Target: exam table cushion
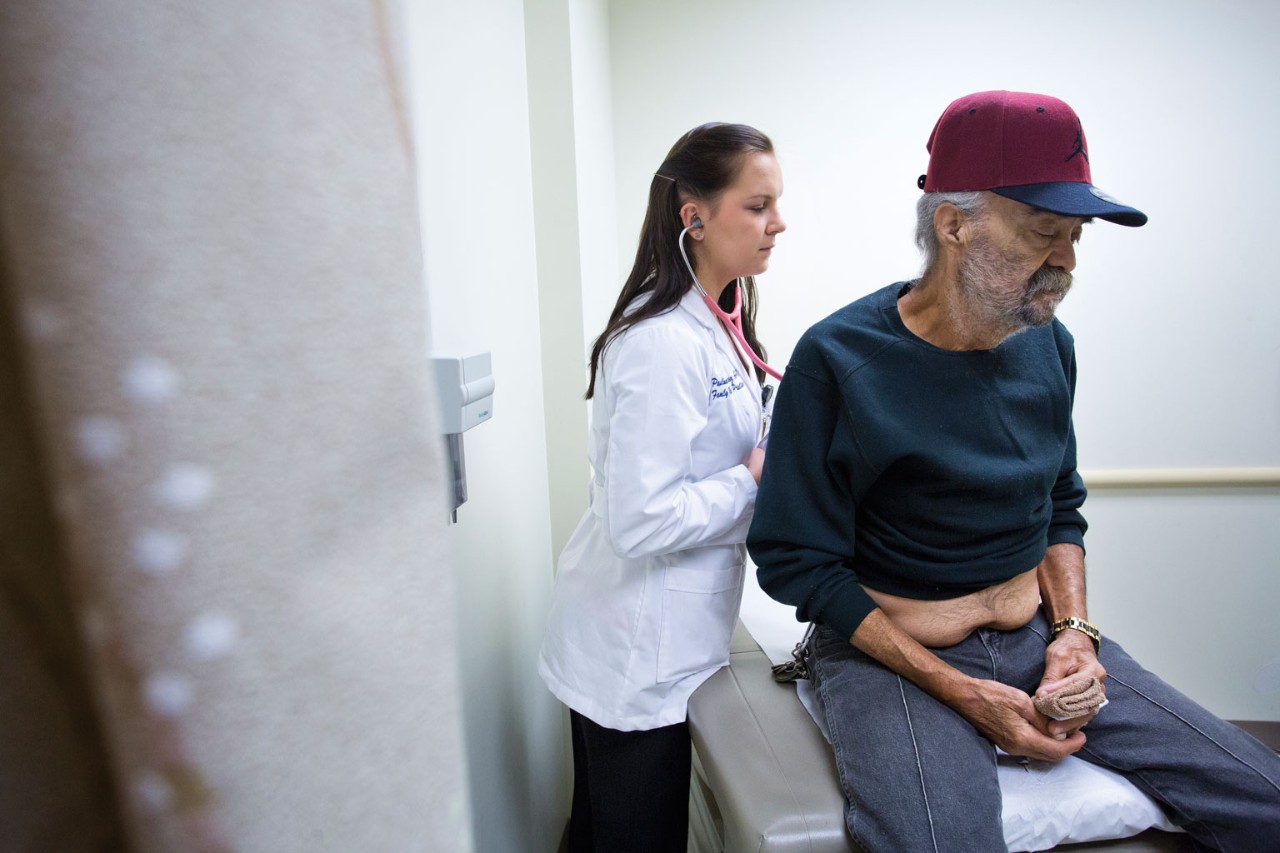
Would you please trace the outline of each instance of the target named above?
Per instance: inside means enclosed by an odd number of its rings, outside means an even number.
[[[700,781],[695,796],[704,788],[719,819],[723,851],[806,851],[810,853],[842,853],[855,849],[845,827],[843,798],[831,750],[792,686],[774,683],[770,671],[771,661],[740,622],[734,636],[729,666],[720,670],[694,694],[688,710]],[[1066,784],[1043,766],[1027,771],[1010,762],[1004,773],[1015,771],[1026,779],[1018,790],[1006,792],[1005,833],[1011,850],[1047,850],[1064,843],[1143,833],[1123,841],[1094,841],[1067,850],[1178,851],[1189,849],[1184,835],[1141,830],[1165,820],[1148,798],[1118,795],[1100,770],[1087,765],[1083,774],[1071,774]],[[1052,796],[1043,789],[1052,784]]]

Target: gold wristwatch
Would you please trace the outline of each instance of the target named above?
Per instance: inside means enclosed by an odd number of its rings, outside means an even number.
[[[1090,622],[1075,616],[1071,616],[1057,621],[1052,624],[1051,631],[1052,638],[1056,638],[1058,634],[1067,629],[1072,629],[1083,633],[1091,639],[1095,648],[1095,653],[1100,651],[1101,634],[1098,628]]]

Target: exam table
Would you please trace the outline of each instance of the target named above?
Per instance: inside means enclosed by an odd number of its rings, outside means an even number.
[[[694,775],[691,800],[690,850],[699,853],[846,853],[858,850],[844,826],[843,799],[831,750],[792,686],[773,682],[770,661],[740,620],[732,639],[729,665],[720,669],[693,694],[687,715],[694,747]],[[1063,845],[1052,849],[1063,851],[1111,851],[1115,853],[1179,853],[1193,849],[1185,835],[1149,829],[1131,838]]]

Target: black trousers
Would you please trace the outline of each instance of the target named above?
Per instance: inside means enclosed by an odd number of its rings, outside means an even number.
[[[568,848],[569,853],[682,853],[687,850],[691,747],[687,722],[651,730],[623,732],[603,727],[571,710],[572,747],[575,773]]]

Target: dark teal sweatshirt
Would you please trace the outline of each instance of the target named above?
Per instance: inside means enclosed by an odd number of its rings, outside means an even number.
[[[1069,542],[1082,546],[1086,523],[1079,511],[1087,493],[1077,473],[1072,414],[1075,380],[1074,340],[1061,322],[1015,334],[993,350],[956,352],[937,348],[912,334],[899,317],[896,301],[909,285],[899,282],[852,303],[809,329],[796,347],[777,395],[764,469],[747,543],[763,589],[775,599],[796,606],[798,620],[820,622],[849,637],[876,604],[860,586],[914,599],[950,599],[998,584],[1037,566],[1050,544]]]

